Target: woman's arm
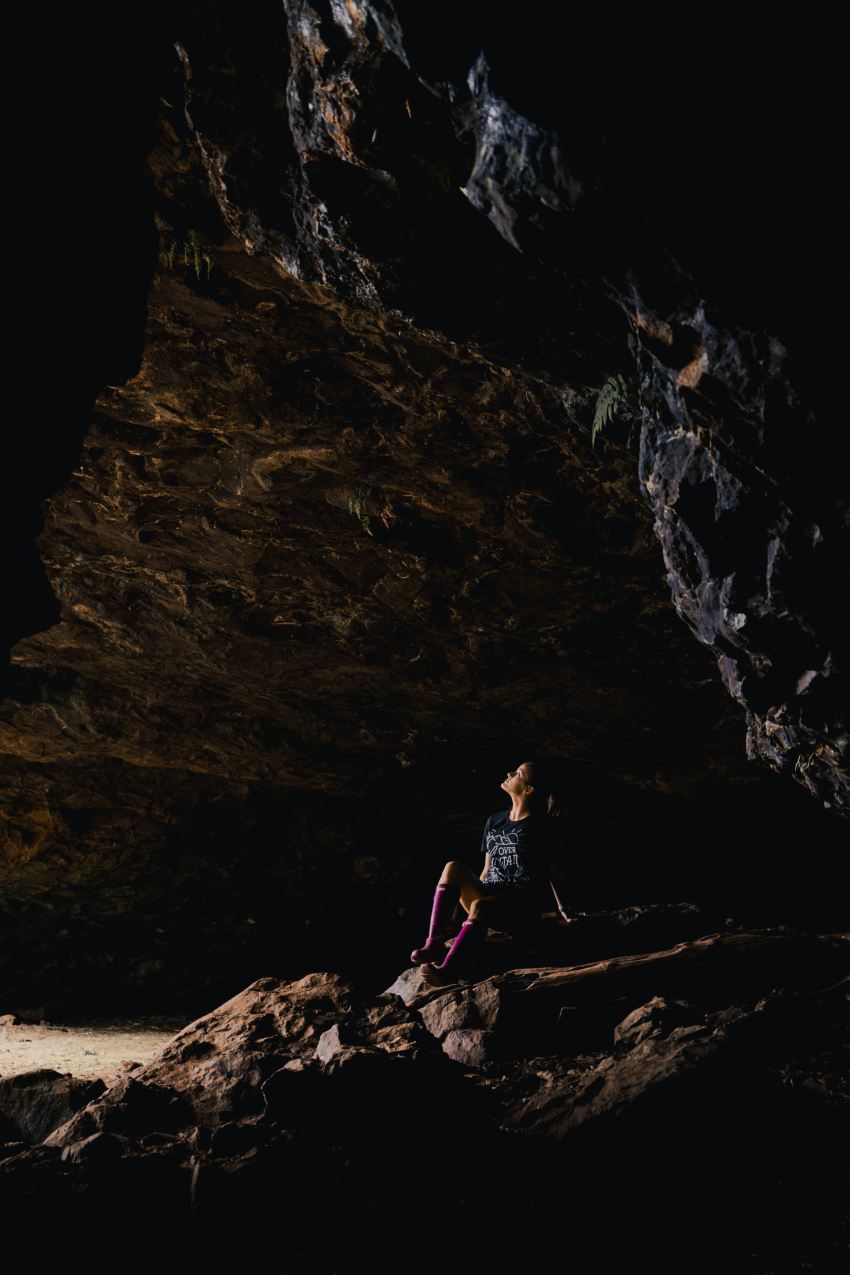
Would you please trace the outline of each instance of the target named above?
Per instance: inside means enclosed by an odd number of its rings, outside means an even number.
[[[566,894],[563,870],[559,862],[553,860],[548,863],[549,880],[558,910],[565,923],[569,923],[574,919],[568,913],[564,901]]]
[[[490,856],[489,852],[485,852],[485,862],[484,867],[480,875],[480,879],[483,883],[490,868]]]

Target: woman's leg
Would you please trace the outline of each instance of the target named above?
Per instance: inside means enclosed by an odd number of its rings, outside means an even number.
[[[507,887],[490,895],[477,905],[476,911],[485,918],[489,926],[512,935],[524,934],[540,922],[541,909],[536,900],[527,895],[523,889],[519,888]]]
[[[488,933],[488,917],[504,893],[488,891],[481,881],[463,864],[456,860],[446,864],[436,891],[457,891],[462,905],[468,914],[444,959],[438,962],[430,952],[434,949],[421,950],[413,955],[420,959],[420,969],[427,982],[435,986],[447,985],[457,979],[460,972],[468,966],[469,959]]]
[[[454,885],[459,890],[459,900],[465,911],[469,914],[472,904],[476,901],[481,901],[491,897],[499,897],[486,890],[479,876],[472,872],[462,861],[450,861],[445,864],[438,885]]]
[[[425,944],[411,953],[411,961],[415,964],[442,961],[446,954],[444,940],[453,929],[458,905],[462,906],[471,920],[477,919],[477,910],[490,897],[480,879],[462,861],[450,861],[445,865],[435,891],[429,931]]]

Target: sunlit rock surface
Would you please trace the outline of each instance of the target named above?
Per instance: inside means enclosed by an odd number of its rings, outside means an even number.
[[[439,1218],[440,1244],[458,1245],[500,1182],[511,1182],[499,1206],[500,1227],[482,1227],[477,1243],[500,1270],[523,1251],[534,1258],[552,1244],[547,1219],[568,1219],[572,1259],[617,1268],[609,1249],[599,1256],[599,1227],[614,1208],[617,1234],[628,1234],[653,1212],[663,1182],[664,1234],[652,1263],[661,1271],[681,1270],[682,1252],[698,1246],[695,1270],[735,1269],[742,1261],[836,1270],[846,1233],[838,1203],[848,1019],[847,934],[813,936],[774,930],[710,933],[653,951],[655,918],[643,917],[644,950],[631,952],[626,919],[612,917],[607,959],[593,960],[593,926],[563,927],[562,942],[573,963],[472,972],[453,989],[430,989],[415,969],[384,991],[373,994],[332,972],[315,972],[295,981],[265,976],[177,1033],[151,1060],[90,1094],[75,1094],[73,1115],[64,1116],[69,1077],[54,1076],[54,1127],[49,1130],[20,1121],[25,1089],[46,1088],[51,1073],[19,1078],[5,1096],[19,1123],[13,1136],[0,1134],[0,1184],[20,1226],[33,1224],[49,1210],[53,1236],[67,1244],[98,1220],[103,1244],[134,1236],[134,1254],[155,1253],[167,1221],[170,1260],[184,1252],[247,1261],[275,1251],[284,1269],[335,1270],[380,1245],[408,1252],[410,1219],[426,1205]],[[410,1248],[409,1265],[425,1270],[432,1254]],[[420,995],[402,995],[411,974]]]

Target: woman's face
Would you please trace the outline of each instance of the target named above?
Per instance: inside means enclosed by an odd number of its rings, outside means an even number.
[[[511,796],[522,796],[532,785],[530,763],[522,763],[514,770],[509,770],[505,779],[500,786]]]

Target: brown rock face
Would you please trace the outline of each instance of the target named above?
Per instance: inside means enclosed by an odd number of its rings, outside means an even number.
[[[846,1077],[848,934],[813,936],[774,931],[705,934],[667,950],[644,950],[591,961],[593,927],[580,925],[570,939],[575,964],[512,968],[436,994],[411,970],[425,992],[409,1001],[400,987],[372,994],[334,973],[315,972],[295,981],[264,977],[176,1034],[150,1062],[122,1075],[34,1145],[0,1144],[0,1185],[22,1228],[41,1220],[49,1254],[95,1227],[103,1249],[133,1236],[133,1259],[155,1259],[167,1220],[169,1258],[211,1257],[244,1264],[277,1254],[282,1269],[331,1271],[367,1259],[377,1242],[406,1253],[412,1219],[427,1204],[439,1221],[439,1243],[453,1249],[492,1202],[495,1184],[511,1183],[499,1208],[501,1226],[482,1227],[477,1243],[492,1269],[506,1269],[522,1256],[541,1261],[551,1244],[551,1222],[568,1212],[572,1259],[590,1265],[606,1216],[630,1235],[650,1216],[664,1181],[665,1231],[653,1266],[666,1273],[681,1269],[681,1254],[698,1245],[706,1270],[732,1269],[755,1256],[763,1266],[836,1269],[843,1235],[838,1197],[843,1130],[838,1116]],[[433,1248],[405,1259],[415,1272],[432,1266]],[[47,1084],[41,1074],[18,1078],[18,1089]],[[652,943],[654,919],[644,916],[643,938]],[[628,946],[628,921],[621,917],[619,947]],[[706,1229],[705,1218],[717,1214],[724,1224]]]
[[[336,964],[388,981],[420,933],[436,873],[448,858],[476,859],[483,817],[500,806],[503,769],[543,749],[562,765],[577,901],[613,905],[688,897],[725,908],[789,909],[818,924],[836,910],[833,885],[848,795],[846,632],[836,601],[847,546],[848,506],[842,468],[799,440],[809,428],[832,448],[833,406],[820,374],[822,351],[798,310],[817,301],[800,262],[789,252],[783,290],[757,233],[772,193],[770,156],[751,174],[745,122],[715,176],[664,161],[691,134],[684,118],[637,165],[629,111],[580,112],[594,76],[576,52],[566,86],[561,53],[493,19],[440,38],[412,5],[286,1],[243,23],[228,6],[188,6],[160,18],[142,74],[147,124],[131,137],[159,240],[155,266],[150,229],[117,236],[136,280],[150,275],[145,322],[124,346],[138,357],[95,363],[69,411],[64,470],[44,482],[38,551],[60,614],[18,624],[0,719],[0,861],[8,918],[0,991],[7,1000],[79,996],[86,987],[123,1001],[157,992],[199,1008],[272,970],[294,975]],[[714,229],[727,187],[739,191],[739,236],[721,248]],[[794,864],[777,876],[776,849],[787,838],[819,883],[801,899]],[[596,47],[590,18],[569,47]],[[85,415],[80,455],[67,440]],[[828,257],[828,224],[814,251]]]
[[[20,1140],[31,1143],[40,1142],[61,1123],[70,1118],[71,1114],[100,1094],[105,1086],[101,1080],[91,1081],[62,1074],[50,1069],[2,1078],[0,1082],[0,1136],[5,1141]]]

